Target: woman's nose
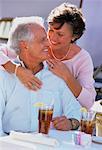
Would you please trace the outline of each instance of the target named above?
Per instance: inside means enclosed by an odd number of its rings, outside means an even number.
[[[58,40],[58,39],[57,35],[53,34],[50,36],[50,41],[57,42]]]

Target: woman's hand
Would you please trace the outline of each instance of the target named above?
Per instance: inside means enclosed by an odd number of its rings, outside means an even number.
[[[48,60],[47,61],[47,62],[49,66],[49,70],[53,72],[55,74],[61,78],[67,83],[68,82],[68,78],[70,78],[71,74],[69,69],[68,68],[64,63],[60,61],[56,61],[55,59],[50,59]]]
[[[42,83],[38,78],[33,75],[32,71],[29,70],[20,66],[19,66],[17,70],[17,73],[16,74],[19,79],[28,89],[36,91],[37,90],[41,88],[42,84]]]
[[[60,116],[62,117],[57,117],[53,118],[52,122],[54,127],[58,130],[67,131],[72,129],[72,126],[70,120],[69,120],[64,116]]]

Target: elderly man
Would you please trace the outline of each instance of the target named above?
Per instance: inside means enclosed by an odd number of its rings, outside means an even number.
[[[45,95],[53,97],[54,101],[53,126],[57,129],[62,130],[66,130],[77,129],[79,125],[78,119],[79,121],[80,119],[80,106],[79,104],[62,79],[59,78],[53,74],[49,71],[47,65],[44,61],[48,58],[48,49],[47,51],[49,44],[47,38],[46,32],[43,25],[42,20],[42,18],[38,17],[27,17],[23,18],[18,18],[19,23],[15,25],[15,26],[11,31],[9,39],[9,47],[14,50],[18,55],[17,59],[15,60],[18,64],[22,65],[26,68],[29,68],[34,74],[38,78],[43,82],[43,86],[40,90],[36,91],[32,91],[25,87],[19,80],[16,76],[17,75],[7,73],[5,70],[0,70],[0,135],[3,135],[4,133],[8,133],[12,130],[26,132],[32,132],[37,130],[38,124],[38,109],[37,104],[42,103],[46,104],[50,103],[49,99],[43,99],[42,94],[45,96]],[[16,73],[17,69],[17,67],[15,71]]]

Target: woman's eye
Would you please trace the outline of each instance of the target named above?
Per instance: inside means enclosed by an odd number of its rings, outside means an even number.
[[[53,30],[49,30],[49,32],[53,32]]]

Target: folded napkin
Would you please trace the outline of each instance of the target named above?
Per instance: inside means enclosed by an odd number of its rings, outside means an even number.
[[[29,133],[25,133],[12,131],[11,130],[10,137],[13,139],[29,142],[33,142],[38,144],[42,144],[52,146],[58,146],[59,144],[59,142],[55,139],[47,136],[40,133],[33,134]]]
[[[101,104],[102,100],[98,100],[98,102],[97,100],[91,108],[91,110],[99,113],[102,113],[102,105]]]

